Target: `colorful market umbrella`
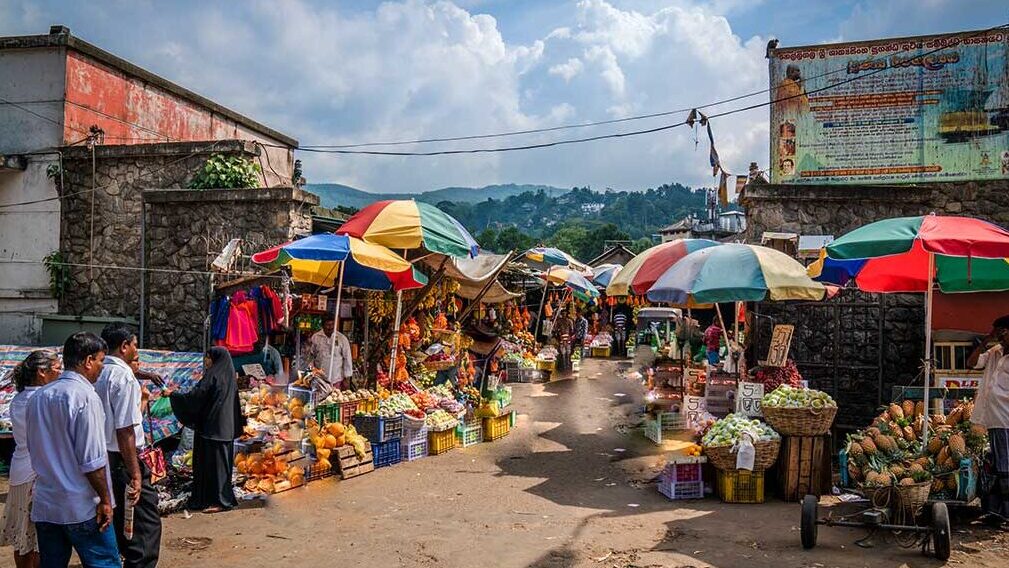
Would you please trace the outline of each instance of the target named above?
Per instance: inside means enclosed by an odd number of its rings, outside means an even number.
[[[539,270],[545,271],[554,266],[559,266],[573,269],[578,271],[587,276],[592,273],[592,268],[581,262],[565,251],[552,247],[536,247],[526,252],[524,258],[527,264]]]
[[[587,278],[577,271],[568,268],[560,267],[553,267],[544,274],[546,280],[550,283],[565,286],[573,291],[588,297],[593,298],[598,297],[600,294],[596,288]]]
[[[454,218],[432,205],[412,200],[388,200],[373,203],[354,215],[338,229],[338,233],[352,236],[393,249],[424,249],[430,252],[461,258],[478,256],[479,245],[467,230]]]
[[[592,281],[598,286],[605,288],[619,273],[623,268],[623,266],[619,264],[604,264],[592,269]]]
[[[821,275],[831,259],[843,261],[862,261],[862,266],[853,265],[849,273],[861,290],[876,292],[924,292],[926,296],[924,375],[924,400],[929,401],[932,373],[932,328],[933,294],[936,281],[945,293],[1009,290],[1009,266],[1004,259],[1009,258],[1009,231],[986,221],[967,217],[928,215],[888,219],[866,225],[839,238],[826,247],[826,256],[821,267],[813,267],[813,271],[819,270]],[[927,430],[923,436],[923,442],[927,442]]]
[[[767,247],[742,244],[725,244],[718,246],[705,248],[687,255],[661,275],[647,293],[648,300],[678,304],[688,304],[691,300],[700,303],[773,300],[821,300],[825,293],[824,286],[810,279],[804,266],[788,255]]]
[[[322,233],[300,239],[254,254],[252,260],[271,269],[288,266],[295,281],[325,286],[337,285],[341,264],[344,264],[343,285],[374,290],[400,290],[421,287],[427,282],[426,276],[415,270],[410,263],[383,246],[371,244],[356,238],[330,233]]]
[[[335,282],[337,288],[336,315],[336,329],[339,329],[339,318],[343,287],[345,283],[350,286],[375,289],[395,288],[401,295],[403,289],[420,287],[427,281],[424,275],[415,271],[411,264],[383,246],[366,242],[357,238],[329,233],[322,233],[294,241],[253,255],[253,262],[273,267],[290,266],[295,280],[330,286]],[[331,353],[328,378],[331,382],[336,349],[336,333],[332,337]]]
[[[716,241],[705,239],[678,239],[654,246],[644,251],[633,258],[625,265],[623,270],[607,285],[606,292],[608,296],[625,296],[631,294],[641,295],[646,293],[655,283],[659,277],[678,261],[692,252],[719,245]]]

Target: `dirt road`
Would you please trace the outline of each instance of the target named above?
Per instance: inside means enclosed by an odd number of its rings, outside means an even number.
[[[854,545],[861,531],[821,528],[818,548],[804,552],[799,543],[799,506],[772,500],[763,505],[725,505],[712,497],[699,501],[669,502],[649,482],[661,465],[662,455],[631,425],[641,388],[618,377],[616,363],[587,360],[579,378],[542,385],[514,385],[517,429],[504,439],[388,468],[348,481],[325,480],[272,498],[268,508],[216,514],[166,517],[161,566],[279,566],[464,567],[485,566],[526,568],[691,566],[746,567],[910,567],[942,565],[913,551],[882,543],[869,550]],[[955,526],[952,565],[1004,568],[1009,549],[1009,536],[989,533],[972,524]],[[0,565],[13,564],[9,554],[3,554]]]

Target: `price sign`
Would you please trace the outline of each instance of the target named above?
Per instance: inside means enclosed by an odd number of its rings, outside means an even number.
[[[762,416],[761,405],[761,401],[764,395],[764,385],[759,383],[740,382],[738,386],[738,391],[736,399],[736,413],[751,417],[758,417]]]
[[[794,325],[788,325],[780,324],[774,326],[767,358],[766,362],[766,366],[773,367],[781,367],[785,365],[787,358],[794,329]]]
[[[705,397],[686,395],[684,397],[683,412],[688,425],[694,425],[698,423],[701,417],[706,411]]]
[[[246,364],[242,366],[242,370],[245,375],[253,377],[259,379],[264,379],[266,375],[265,371],[261,364]]]

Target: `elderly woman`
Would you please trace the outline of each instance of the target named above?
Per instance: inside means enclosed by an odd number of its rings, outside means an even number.
[[[36,475],[32,467],[26,438],[27,409],[29,400],[41,387],[57,379],[63,369],[58,354],[49,350],[38,350],[31,353],[13,372],[17,393],[10,405],[10,412],[16,444],[10,467],[10,488],[6,503],[0,545],[9,545],[14,548],[15,566],[19,568],[35,567],[39,565],[38,543],[35,528],[30,519],[32,492]]]

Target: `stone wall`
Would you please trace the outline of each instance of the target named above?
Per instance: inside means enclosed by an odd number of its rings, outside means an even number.
[[[259,150],[254,143],[235,140],[211,142],[96,146],[92,176],[92,152],[84,146],[64,149],[63,164],[64,182],[61,219],[60,248],[71,267],[73,281],[60,305],[60,313],[72,315],[139,318],[139,273],[140,255],[142,190],[148,188],[181,188],[186,186],[212,152],[256,158]]]
[[[189,351],[203,349],[204,323],[208,315],[210,296],[209,265],[232,238],[242,238],[242,253],[246,255],[283,243],[299,235],[311,234],[311,207],[319,204],[315,195],[293,188],[270,188],[251,190],[144,190],[143,196],[147,209],[147,316],[145,322],[146,343],[150,348]],[[215,276],[215,283],[230,279],[225,276]]]

